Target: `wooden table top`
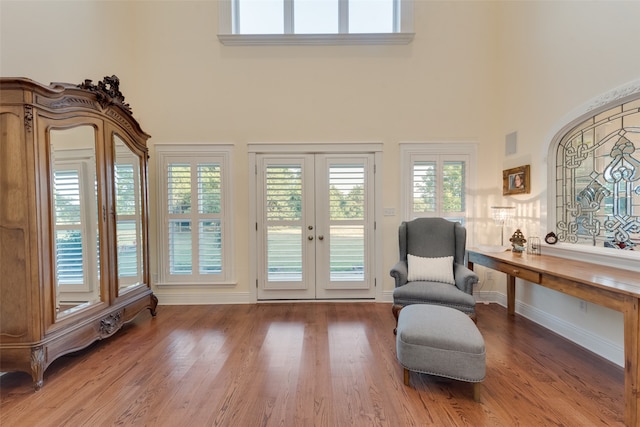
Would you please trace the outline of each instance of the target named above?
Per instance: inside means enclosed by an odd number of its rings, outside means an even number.
[[[546,255],[533,255],[525,253],[518,255],[510,251],[498,252],[486,252],[476,248],[470,248],[467,252],[477,254],[519,267],[545,274],[587,284],[605,289],[612,290],[635,297],[640,299],[640,272],[588,262]],[[468,261],[474,262],[472,254]]]

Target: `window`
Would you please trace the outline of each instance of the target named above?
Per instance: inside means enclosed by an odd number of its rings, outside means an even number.
[[[220,0],[219,5],[219,40],[226,45],[245,44],[407,44],[413,39],[413,0]]]
[[[471,186],[475,160],[475,146],[468,144],[401,144],[402,178],[402,195],[403,219],[408,220],[418,217],[441,217],[467,225],[468,214],[471,210],[472,201],[470,187]]]
[[[603,111],[581,122],[562,137],[557,145],[555,182],[556,186],[556,231],[560,242],[633,251],[640,243],[640,99],[636,99]]]
[[[159,191],[159,211],[162,219],[161,242],[161,284],[201,284],[224,283],[229,281],[232,268],[232,241],[229,237],[229,233],[232,228],[229,170],[230,146],[207,146],[161,145],[157,147],[158,159],[158,169],[162,175]]]

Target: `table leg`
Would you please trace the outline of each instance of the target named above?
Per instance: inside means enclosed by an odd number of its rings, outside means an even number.
[[[625,366],[624,390],[625,400],[625,426],[638,426],[640,423],[640,369],[639,365],[640,361],[640,312],[639,310],[640,300],[636,298],[630,298],[625,305],[624,314],[624,344]]]
[[[508,315],[513,316],[515,315],[515,276],[507,275],[507,311]]]

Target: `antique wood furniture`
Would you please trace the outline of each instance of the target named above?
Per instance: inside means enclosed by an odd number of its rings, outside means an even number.
[[[627,270],[580,261],[544,255],[513,254],[512,252],[488,253],[473,249],[468,251],[468,264],[471,269],[476,264],[507,273],[507,310],[510,316],[515,314],[515,279],[519,278],[528,282],[536,284],[600,305],[622,312],[624,320],[624,339],[625,425],[630,426],[640,426],[640,272]]]
[[[31,373],[36,390],[42,386],[44,370],[58,357],[86,347],[93,342],[110,336],[144,309],[149,309],[154,316],[158,300],[150,289],[149,272],[147,190],[147,136],[135,120],[119,89],[119,79],[113,75],[94,85],[89,79],[77,85],[56,83],[46,86],[24,78],[0,78],[0,371],[25,371]]]

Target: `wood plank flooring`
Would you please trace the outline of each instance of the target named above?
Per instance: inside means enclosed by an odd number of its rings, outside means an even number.
[[[156,319],[145,312],[111,338],[95,344],[84,350],[57,360],[45,373],[44,387],[35,393],[28,373],[9,373],[0,377],[0,426],[243,426],[614,426],[623,424],[623,370],[521,317],[507,318],[505,308],[495,304],[478,306],[478,326],[485,339],[487,351],[487,377],[483,384],[480,404],[473,401],[473,385],[412,372],[409,387],[403,386],[403,372],[395,357],[394,321],[390,304],[364,303],[293,303],[248,305],[160,306]]]

